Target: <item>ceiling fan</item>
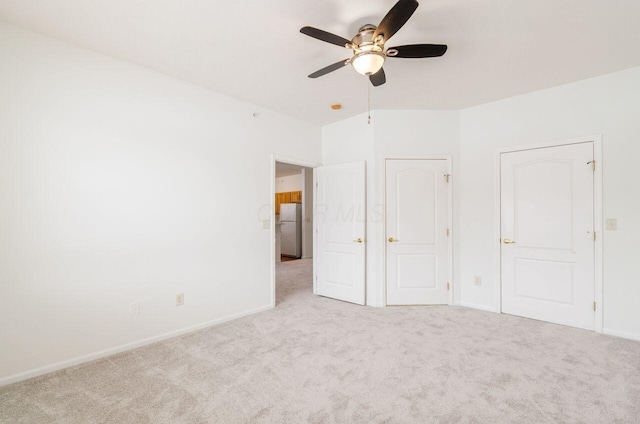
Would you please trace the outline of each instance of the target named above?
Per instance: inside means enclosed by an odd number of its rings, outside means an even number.
[[[360,74],[368,76],[373,86],[380,86],[386,82],[386,75],[382,67],[387,57],[408,58],[417,58],[440,57],[447,51],[447,45],[429,44],[422,44],[398,46],[389,48],[385,51],[385,44],[411,17],[419,5],[418,0],[399,0],[385,16],[377,27],[370,24],[363,26],[351,41],[344,38],[319,29],[307,26],[301,28],[300,32],[313,38],[353,50],[352,57],[325,67],[309,75],[309,78],[317,78],[341,68],[349,64]]]

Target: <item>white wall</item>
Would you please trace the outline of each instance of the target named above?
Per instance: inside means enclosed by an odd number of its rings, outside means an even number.
[[[301,174],[294,175],[283,177],[276,178],[276,193],[284,192],[299,191],[304,191],[304,177],[301,172]]]
[[[640,196],[634,192],[640,180],[636,165],[640,152],[640,120],[637,115],[640,108],[640,67],[460,111],[374,111],[372,124],[367,126],[365,114],[323,127],[323,164],[336,164],[359,160],[367,161],[368,226],[367,231],[367,304],[379,306],[383,304],[383,283],[384,237],[382,223],[383,188],[381,155],[401,155],[452,154],[454,164],[454,302],[489,310],[498,310],[496,294],[498,276],[494,274],[496,240],[494,231],[495,203],[495,168],[496,150],[501,147],[533,144],[598,134],[603,136],[604,218],[618,218],[619,231],[604,233],[604,332],[640,340],[640,309],[636,306],[640,295],[640,286],[634,278],[634,262],[640,239]],[[482,276],[482,287],[474,286],[474,275]]]
[[[637,194],[640,123],[640,67],[461,111],[374,111],[372,126],[363,114],[322,128],[307,124],[156,73],[0,23],[0,290],[0,384],[10,382],[18,373],[41,372],[94,356],[185,329],[268,307],[271,303],[269,233],[261,224],[269,217],[271,153],[329,165],[364,160],[367,164],[367,247],[368,305],[383,305],[381,263],[383,259],[381,155],[452,154],[454,165],[454,243],[458,251],[454,284],[456,301],[495,310],[494,240],[494,165],[496,148],[602,133],[604,152],[604,216],[618,218],[619,231],[604,233],[605,330],[622,336],[640,338],[640,286],[633,276],[640,231],[640,198]],[[129,316],[129,304],[139,300],[141,315]],[[185,307],[174,307],[174,295],[185,292]],[[242,266],[235,252],[241,249],[253,267]],[[473,286],[473,275],[482,275],[483,286]]]
[[[270,233],[261,223],[270,216],[271,192],[271,153],[319,163],[321,155],[321,128],[132,65],[5,24],[0,24],[0,309],[0,384],[28,375],[57,368],[87,354],[86,359],[151,338],[271,306]],[[140,315],[129,315],[130,302],[140,301]],[[185,306],[175,307],[174,295],[185,293]]]
[[[471,304],[492,309],[497,309],[495,294],[499,276],[494,273],[494,251],[497,242],[494,231],[495,197],[495,170],[496,148],[540,143],[596,134],[603,134],[603,184],[604,218],[618,218],[618,232],[604,232],[604,332],[640,339],[640,287],[637,276],[637,257],[640,252],[640,201],[638,163],[640,155],[640,67],[627,70],[465,110],[461,112],[462,154],[462,265],[461,276],[463,300]],[[483,284],[479,288],[473,285],[473,275],[482,275]]]
[[[381,157],[386,156],[452,155],[454,167],[454,233],[459,214],[455,210],[458,204],[456,187],[459,156],[460,124],[458,111],[405,111],[377,110],[372,113],[372,123],[368,126],[365,114],[323,127],[323,164],[327,165],[366,160],[367,187],[367,305],[384,306],[384,239],[384,163]],[[459,301],[459,291],[455,289],[456,270],[454,274],[454,288],[455,301]],[[457,249],[457,234],[453,244]]]

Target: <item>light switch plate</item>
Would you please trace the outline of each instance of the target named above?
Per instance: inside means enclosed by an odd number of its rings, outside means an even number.
[[[617,219],[615,218],[609,218],[607,219],[606,220],[605,227],[606,231],[617,231]]]

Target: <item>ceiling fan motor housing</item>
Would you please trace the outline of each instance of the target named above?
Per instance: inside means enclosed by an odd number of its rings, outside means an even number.
[[[353,46],[359,46],[363,45],[374,44],[373,36],[377,27],[371,24],[367,24],[360,28],[358,32],[351,41]]]

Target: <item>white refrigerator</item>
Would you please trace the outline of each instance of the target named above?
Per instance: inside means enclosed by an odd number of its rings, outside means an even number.
[[[302,258],[302,223],[301,204],[288,203],[290,204],[281,204],[280,209],[281,237],[281,254],[285,256],[298,258]]]

